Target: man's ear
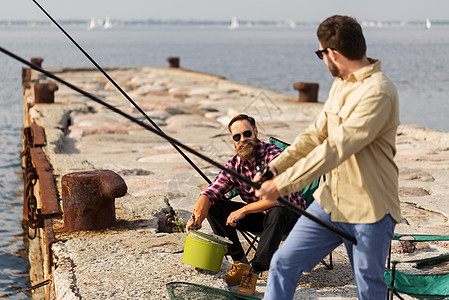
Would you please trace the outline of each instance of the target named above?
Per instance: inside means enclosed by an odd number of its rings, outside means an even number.
[[[330,55],[331,56],[333,61],[337,61],[337,59],[338,51],[334,50],[330,48],[328,48],[328,55]]]
[[[255,136],[257,139],[258,135],[258,129],[256,126],[254,129]]]

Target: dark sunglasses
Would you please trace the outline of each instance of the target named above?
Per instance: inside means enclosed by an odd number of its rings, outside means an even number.
[[[322,60],[323,58],[323,53],[327,53],[326,54],[328,53],[328,49],[330,49],[336,51],[338,50],[331,48],[325,48],[327,49],[319,50],[315,51],[315,53],[318,57],[318,58]]]
[[[241,134],[239,133],[232,136],[232,139],[236,142],[240,141],[241,137],[241,135],[242,135],[247,138],[250,138],[252,136],[252,132],[251,130],[247,130],[245,131]]]

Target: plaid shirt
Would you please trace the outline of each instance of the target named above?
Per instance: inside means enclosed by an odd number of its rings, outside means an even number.
[[[213,204],[234,188],[236,189],[242,200],[249,204],[260,200],[260,197],[255,196],[253,188],[235,179],[223,171],[220,172],[214,181],[200,195],[206,195]],[[255,161],[251,164],[243,161],[236,153],[225,165],[226,168],[231,169],[240,174],[252,180],[257,173],[256,166],[262,164],[262,162],[266,165],[283,151],[274,144],[261,142],[263,141],[258,140],[258,143]],[[304,209],[306,203],[299,191],[286,195],[286,199]]]

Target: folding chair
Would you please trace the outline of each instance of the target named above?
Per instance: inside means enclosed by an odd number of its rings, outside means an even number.
[[[420,299],[447,299],[449,296],[449,273],[423,274],[410,274],[402,272],[396,269],[397,265],[401,263],[414,263],[418,266],[424,264],[428,265],[441,263],[449,260],[449,254],[419,260],[399,261],[396,260],[392,261],[392,269],[385,272],[385,280],[388,284],[389,295],[389,299],[393,299],[393,295],[395,295],[400,299],[405,299],[400,296],[401,293]]]
[[[256,232],[240,231],[240,232],[247,242],[248,242],[249,246],[245,254],[247,257],[251,250],[257,251],[257,246],[259,242],[261,233]],[[319,177],[309,185],[302,190],[301,191],[303,198],[306,202],[306,208],[314,201],[313,194],[319,185],[320,179]],[[290,145],[280,140],[273,137],[270,137],[269,141],[277,146],[283,150]],[[323,260],[320,262],[329,270],[333,269],[332,252],[329,255],[329,264]],[[288,233],[283,236],[282,240],[285,240],[288,235]]]
[[[414,274],[411,272],[404,272],[397,269],[398,264],[416,264],[416,269],[432,266],[449,261],[449,254],[441,255],[422,259],[401,261],[397,260],[391,261],[391,246],[388,260],[387,269],[384,276],[385,280],[388,285],[389,295],[389,299],[393,299],[394,294],[400,299],[404,299],[399,294],[405,294],[420,299],[447,299],[449,296],[449,271],[444,271],[440,270],[436,272],[430,272]],[[449,241],[449,235],[432,235],[410,234],[394,234],[393,240],[404,240],[414,242],[445,241]],[[392,266],[390,270],[390,265]]]

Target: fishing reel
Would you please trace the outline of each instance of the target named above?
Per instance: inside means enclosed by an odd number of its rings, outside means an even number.
[[[268,165],[263,163],[260,165],[256,166],[256,170],[261,173],[261,180],[258,182],[261,184],[266,181],[271,179],[274,177],[274,173],[270,170]]]

